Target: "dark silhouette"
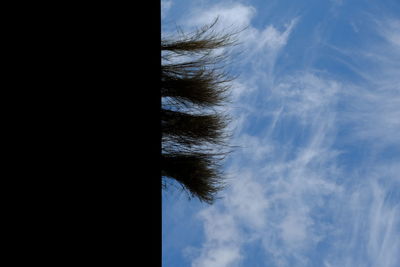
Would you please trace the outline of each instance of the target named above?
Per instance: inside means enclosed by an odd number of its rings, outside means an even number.
[[[222,171],[222,161],[228,153],[226,140],[229,136],[226,130],[229,121],[229,117],[216,109],[228,102],[229,88],[229,82],[233,79],[224,71],[227,55],[215,52],[220,48],[235,45],[234,33],[222,34],[214,30],[217,20],[211,24],[189,34],[185,34],[181,32],[179,37],[164,38],[161,43],[162,58],[161,73],[161,90],[162,104],[161,111],[162,145],[161,163],[162,185],[166,189],[166,179],[175,179],[190,195],[210,204],[215,200],[217,192],[224,188],[224,175]]]

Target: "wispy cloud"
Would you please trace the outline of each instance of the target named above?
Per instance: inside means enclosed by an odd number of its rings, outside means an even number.
[[[398,202],[398,196],[393,196],[398,188],[400,180],[398,175],[389,177],[386,174],[384,179],[380,173],[376,173],[373,175],[369,176],[367,180],[358,185],[358,186],[348,190],[342,199],[337,200],[347,207],[339,209],[337,227],[342,230],[333,237],[332,243],[334,244],[328,256],[329,262],[335,266],[373,266],[394,267],[399,261],[400,242],[398,238],[398,228],[400,221],[400,206]]]
[[[370,35],[383,37],[383,41],[370,42],[364,46],[362,50],[352,49],[345,51],[340,51],[353,63],[352,70],[362,77],[365,82],[361,84],[346,84],[348,90],[341,92],[342,102],[345,103],[344,110],[346,115],[342,119],[346,121],[346,127],[352,127],[353,131],[353,140],[364,140],[373,141],[373,146],[386,147],[391,145],[395,145],[399,146],[400,140],[400,135],[396,133],[400,132],[400,78],[399,74],[400,64],[400,26],[400,21],[391,19],[386,19],[382,20],[374,19],[371,23],[375,33]]]
[[[322,58],[326,60],[320,48],[329,46],[329,38],[320,36],[322,31],[314,31],[319,25],[309,30],[315,40],[311,47],[300,47],[299,51],[309,51],[313,58],[300,70],[280,72],[276,71],[286,52],[286,47],[295,41],[297,26],[302,22],[302,17],[291,17],[282,28],[272,24],[255,27],[252,23],[258,14],[257,8],[241,3],[235,4],[229,1],[210,6],[192,8],[184,18],[188,26],[201,26],[210,22],[219,14],[222,27],[246,25],[247,29],[240,33],[241,48],[245,50],[238,60],[237,71],[242,74],[233,84],[232,105],[227,108],[234,120],[230,128],[235,131],[232,144],[241,146],[229,158],[226,170],[229,176],[228,187],[222,194],[223,198],[212,206],[203,208],[198,213],[197,217],[202,224],[204,232],[204,241],[190,257],[193,266],[252,266],[246,248],[253,244],[260,246],[265,266],[370,266],[395,267],[399,261],[400,242],[398,238],[400,222],[399,188],[400,184],[400,169],[398,164],[400,147],[400,75],[399,20],[377,18],[366,23],[371,40],[358,47],[331,45],[334,51],[329,54],[330,63],[338,62],[351,71],[350,78],[338,79],[339,68],[322,67],[314,62]],[[358,36],[362,36],[367,29],[357,22]],[[333,1],[335,7],[343,8],[348,5],[343,1]],[[340,18],[339,9],[335,18]]]
[[[201,249],[200,255],[192,261],[192,266],[199,267],[208,266],[212,267],[231,266],[236,266],[241,258],[243,257],[240,251],[240,247],[242,242],[242,238],[234,218],[233,215],[226,212],[222,212],[214,207],[209,207],[198,214],[204,222],[206,242]]]
[[[171,0],[161,0],[161,16],[163,20],[167,15],[173,4],[173,1]]]
[[[245,263],[246,258],[242,247],[259,239],[264,246],[265,257],[273,260],[277,266],[310,266],[307,255],[316,249],[318,245],[329,240],[333,243],[344,241],[336,237],[340,228],[333,230],[334,223],[340,225],[340,220],[331,217],[342,209],[333,201],[349,201],[343,187],[336,182],[343,173],[337,163],[337,157],[343,152],[334,148],[338,121],[344,117],[356,125],[355,132],[346,138],[379,138],[386,142],[399,144],[399,140],[395,132],[399,130],[399,93],[395,90],[386,90],[384,85],[399,78],[392,76],[386,76],[387,80],[375,81],[379,86],[377,90],[361,89],[353,84],[340,82],[306,69],[301,73],[292,73],[277,77],[273,70],[280,53],[287,43],[298,19],[293,19],[283,31],[278,31],[272,24],[261,30],[249,27],[244,44],[253,49],[247,54],[246,69],[250,71],[239,80],[241,87],[237,95],[241,97],[236,110],[238,116],[243,118],[237,128],[240,133],[234,141],[244,145],[236,155],[228,172],[234,174],[230,182],[231,186],[218,206],[224,213],[213,213],[213,220],[204,220],[204,228],[208,228],[229,214],[235,223],[234,236],[239,234],[240,238],[230,241],[237,260]],[[339,261],[347,266],[353,266],[364,263],[376,265],[389,266],[397,259],[393,251],[398,248],[398,242],[391,237],[395,234],[394,226],[398,224],[398,207],[389,208],[382,202],[386,191],[373,182],[373,177],[368,188],[373,195],[371,200],[357,198],[363,191],[353,191],[348,211],[354,209],[351,220],[353,240],[348,248],[353,254],[342,251],[335,255],[348,255]],[[336,108],[340,99],[351,95],[358,97],[344,113]],[[365,250],[355,247],[361,236],[368,232],[368,244]],[[204,252],[201,257],[196,259],[197,266],[205,266],[209,259]],[[330,257],[327,253],[325,263],[321,259],[321,264],[336,266],[337,261],[330,261]],[[361,211],[368,202],[372,204],[367,217]],[[375,257],[369,257],[367,261],[362,261],[363,253],[372,252]],[[204,248],[210,248],[211,236],[207,236]],[[367,69],[358,69],[366,76],[372,77]],[[331,208],[331,214],[319,213],[327,207]],[[365,228],[359,226],[363,221],[369,222]],[[391,68],[390,64],[379,61],[384,66]],[[263,126],[262,121],[271,123]],[[254,126],[259,130],[251,130]],[[296,132],[289,131],[296,128]],[[255,131],[254,135],[248,133]]]
[[[249,27],[244,44],[252,48],[251,52],[246,54],[245,62],[247,70],[239,79],[240,88],[236,96],[246,93],[239,103],[235,103],[234,116],[244,117],[244,121],[252,121],[253,125],[244,122],[237,125],[236,130],[239,134],[233,142],[243,144],[227,171],[231,175],[230,186],[219,203],[201,213],[205,228],[206,238],[201,255],[194,260],[193,266],[210,266],[209,263],[220,264],[212,266],[231,266],[233,259],[244,261],[243,246],[257,240],[264,244],[265,253],[283,266],[289,266],[288,258],[293,258],[299,262],[306,262],[300,252],[315,245],[323,234],[314,229],[313,210],[324,204],[323,196],[341,189],[329,180],[329,175],[335,175],[335,166],[327,164],[336,154],[327,150],[335,117],[328,113],[335,101],[335,94],[339,87],[338,83],[322,79],[311,73],[294,74],[283,78],[276,82],[263,83],[274,78],[273,67],[280,52],[287,43],[297,19],[292,19],[283,31],[278,31],[274,26],[270,25],[261,30]],[[287,138],[277,139],[276,135],[281,134],[289,125],[294,123],[308,132],[305,139],[300,141],[296,133],[287,133]],[[254,116],[258,116],[264,121],[273,120],[274,124],[258,126],[265,129],[265,133],[259,132],[257,136],[249,134],[249,128],[254,127]],[[217,262],[215,251],[225,251],[229,247],[232,254],[220,254],[227,256],[222,260]],[[226,220],[228,215],[229,222],[220,234],[208,230],[215,229]],[[286,251],[278,250],[282,243],[286,246]]]
[[[252,18],[256,13],[256,9],[254,7],[238,3],[221,3],[205,8],[200,7],[194,8],[182,19],[185,20],[185,25],[189,27],[194,27],[203,26],[208,24],[218,18],[220,23],[216,25],[218,30],[224,30],[228,28],[241,28],[245,27],[249,25]]]
[[[400,49],[400,20],[398,19],[390,18],[386,18],[382,20],[375,20],[375,21],[377,25],[377,32],[387,40],[390,44],[394,46],[398,49]]]

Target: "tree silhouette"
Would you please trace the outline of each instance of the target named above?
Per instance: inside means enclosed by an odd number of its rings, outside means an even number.
[[[216,195],[225,185],[221,162],[228,153],[226,140],[229,136],[226,129],[230,118],[218,108],[228,102],[231,77],[225,72],[227,53],[220,52],[225,48],[236,44],[234,37],[236,33],[219,33],[215,31],[216,19],[213,23],[188,34],[180,32],[180,36],[165,38],[161,41],[162,62],[161,67],[161,95],[162,99],[161,116],[162,142],[161,165],[162,185],[165,190],[167,183],[167,179],[175,179],[190,195],[210,204],[216,199]]]

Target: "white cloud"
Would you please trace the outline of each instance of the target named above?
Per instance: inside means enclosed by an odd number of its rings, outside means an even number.
[[[289,36],[293,28],[296,24],[299,18],[295,18],[290,21],[286,26],[283,32],[278,31],[275,27],[271,25],[266,27],[264,30],[260,31],[252,27],[253,32],[245,37],[253,38],[250,43],[254,46],[252,50],[258,52],[262,49],[265,53],[265,49],[276,50],[283,48],[286,44]]]
[[[216,267],[235,266],[242,257],[240,250],[240,246],[242,242],[242,238],[240,234],[233,216],[225,212],[222,212],[214,207],[209,207],[200,212],[199,215],[204,222],[206,242],[203,246],[200,254],[192,263],[192,267]]]
[[[400,20],[391,18],[388,18],[382,21],[376,21],[377,25],[377,32],[381,35],[391,44],[397,48],[400,48]]]
[[[329,262],[334,266],[343,266],[347,267],[356,266],[371,266],[396,267],[400,259],[400,240],[398,237],[398,228],[400,221],[400,206],[397,200],[391,198],[390,191],[394,192],[400,181],[398,173],[394,177],[386,174],[383,179],[381,171],[374,173],[367,177],[363,177],[363,182],[352,188],[347,190],[346,194],[342,194],[342,199],[338,199],[339,203],[343,203],[346,208],[338,209],[339,213],[335,215],[340,219],[341,232],[335,239],[329,257]],[[354,180],[358,177],[352,177]]]
[[[275,80],[274,65],[281,51],[285,47],[298,20],[293,18],[281,32],[271,24],[260,30],[251,26],[239,36],[246,51],[240,63],[244,72],[234,85],[234,106],[230,109],[236,121],[235,130],[238,135],[231,143],[244,144],[237,151],[228,172],[231,177],[228,188],[224,193],[224,198],[211,208],[203,210],[200,217],[203,222],[206,239],[200,254],[193,262],[193,266],[231,266],[246,259],[242,252],[243,245],[260,240],[264,245],[265,253],[281,266],[291,266],[285,259],[294,257],[299,264],[305,265],[307,261],[300,252],[314,247],[323,235],[320,230],[314,228],[314,220],[311,216],[315,209],[321,207],[324,203],[323,197],[341,191],[329,178],[337,174],[333,159],[336,155],[334,151],[328,149],[331,144],[335,116],[331,113],[340,85],[336,82],[317,76],[309,72],[291,75],[279,80]],[[234,16],[242,24],[249,23],[252,16],[252,8],[241,5],[231,5],[223,12],[225,20],[224,25],[230,25]],[[288,140],[277,140],[273,137],[291,124],[294,119],[304,129],[311,129],[302,145],[295,144],[296,132],[288,133]],[[269,120],[273,123],[259,126],[266,129],[254,136],[247,133],[251,116],[257,116],[262,121]],[[198,17],[191,18],[192,25],[206,22],[222,9],[221,5],[208,11],[197,12]],[[288,246],[286,251],[279,250],[282,242]],[[298,147],[294,154],[294,147]]]
[[[309,218],[303,214],[294,211],[285,218],[279,228],[282,230],[282,238],[285,243],[285,246],[292,248],[293,247],[301,246],[309,236],[307,235],[308,231],[307,229],[311,223]]]
[[[253,85],[258,84],[258,85],[271,86],[274,80],[273,70],[278,56],[287,43],[291,33],[298,21],[298,18],[294,18],[288,22],[284,30],[280,31],[272,25],[268,25],[263,29],[258,29],[254,27],[250,27],[241,33],[241,38],[242,44],[240,48],[246,53],[242,60],[242,64],[247,64],[247,70],[242,70],[252,73],[246,78],[250,79]]]
[[[400,140],[400,135],[398,134],[400,130],[400,88],[397,90],[376,90],[363,93],[356,99],[354,99],[353,104],[354,108],[353,113],[349,114],[349,119],[354,123],[356,132],[355,138],[362,139],[376,140],[375,145],[385,146],[393,144],[399,144]],[[360,89],[358,93],[365,91]]]
[[[400,205],[394,206],[385,203],[386,190],[385,190],[374,181],[370,186],[372,193],[372,204],[370,208],[369,221],[368,252],[372,259],[375,265],[386,267],[394,266],[399,263],[400,257],[399,253],[400,249],[400,240],[397,235],[398,233],[396,227],[398,225],[400,216]]]
[[[224,4],[217,4],[209,8],[204,9],[200,8],[195,8],[189,12],[187,16],[184,17],[185,25],[192,27],[201,27],[208,24],[212,23],[218,16],[219,22],[216,26],[220,30],[225,30],[228,28],[241,28],[249,25],[251,18],[255,15],[256,11],[255,7],[245,5],[238,3],[227,4],[223,3]]]
[[[242,225],[251,229],[264,229],[266,220],[267,220],[265,212],[268,207],[268,202],[265,196],[265,193],[263,189],[263,185],[259,183],[251,176],[252,172],[240,172],[240,180],[236,174],[235,177],[236,181],[230,180],[232,185],[229,193],[224,200],[224,203],[230,213],[234,215],[236,220],[242,223]]]
[[[306,266],[307,259],[300,253],[314,247],[325,234],[319,229],[314,227],[313,211],[324,205],[324,196],[342,192],[341,188],[331,181],[331,177],[337,175],[334,160],[337,153],[329,149],[335,118],[331,113],[339,85],[332,81],[318,77],[312,74],[305,75],[289,77],[276,86],[281,89],[272,92],[273,101],[282,103],[283,107],[268,107],[267,102],[264,106],[265,117],[271,116],[273,123],[264,133],[256,136],[241,133],[234,142],[244,144],[236,153],[234,160],[227,173],[233,177],[229,181],[229,187],[224,193],[224,197],[215,207],[202,212],[205,230],[206,240],[201,256],[195,260],[196,264],[217,261],[216,254],[210,254],[211,249],[216,251],[229,249],[238,260],[246,256],[239,253],[245,244],[260,240],[264,245],[265,253],[280,266],[290,266],[286,259],[292,257],[302,266]],[[291,123],[293,117],[302,122],[302,127],[312,129],[305,143],[300,146],[290,142],[288,149],[284,149],[284,141],[274,140],[273,136],[279,129],[279,125]],[[287,151],[293,151],[295,145],[299,147],[294,155],[288,155]],[[250,105],[252,99],[248,98],[242,105]],[[278,250],[284,242],[286,250]],[[296,133],[291,133],[291,138],[296,138]],[[224,257],[223,262],[232,257]],[[292,97],[295,90],[297,97]]]
[[[285,103],[284,110],[285,115],[289,115],[299,117],[303,123],[311,123],[314,119],[321,120],[317,115],[322,112],[326,117],[328,112],[332,109],[332,104],[335,104],[336,95],[341,87],[337,82],[320,78],[313,74],[305,72],[298,75],[290,76],[277,85],[272,91],[276,98],[285,98]]]
[[[173,4],[173,1],[171,0],[161,0],[161,18],[163,19],[167,16],[169,11],[171,8]]]
[[[185,15],[185,24],[191,26],[201,26],[210,22],[219,14],[222,27],[249,25],[248,29],[242,32],[240,36],[245,52],[237,65],[242,74],[233,84],[233,104],[229,109],[234,119],[235,138],[231,143],[243,145],[235,151],[227,171],[231,178],[223,199],[201,211],[199,217],[204,226],[205,241],[193,257],[192,266],[239,266],[246,260],[245,245],[257,241],[262,243],[266,258],[277,266],[309,266],[307,253],[313,253],[322,242],[329,247],[321,257],[321,266],[371,266],[394,267],[399,260],[400,242],[397,238],[400,214],[400,205],[389,201],[391,190],[399,186],[400,179],[398,163],[385,165],[377,162],[380,157],[379,151],[374,144],[396,148],[400,143],[400,79],[398,74],[400,54],[398,47],[399,28],[396,20],[388,21],[382,34],[386,43],[374,46],[368,46],[347,52],[348,62],[355,62],[353,70],[366,80],[362,85],[332,79],[307,69],[300,73],[288,73],[284,76],[278,76],[274,71],[277,60],[290,40],[299,19],[289,20],[287,25],[282,31],[271,24],[259,30],[250,24],[256,12],[253,7],[242,4],[218,4],[208,9],[198,8]],[[337,160],[341,152],[335,148],[336,143],[347,144],[360,140],[364,141],[368,161],[362,161],[350,172],[344,174]],[[336,137],[338,128],[349,130],[346,134]],[[339,4],[343,1],[333,1]]]
[[[228,247],[218,247],[214,248],[212,247],[208,249],[204,258],[200,258],[195,260],[192,264],[193,267],[221,267],[238,266],[238,261],[240,258],[238,248],[234,246],[232,247],[226,246]]]
[[[383,20],[375,20],[375,34],[384,37],[384,41],[378,41],[369,43],[362,49],[341,51],[351,62],[355,62],[351,69],[366,81],[362,85],[350,84],[346,84],[346,89],[340,93],[344,103],[345,103],[343,116],[339,119],[344,123],[345,127],[353,127],[352,141],[361,140],[373,141],[373,148],[391,146],[400,143],[400,136],[398,133],[400,129],[400,78],[399,74],[400,64],[400,20],[387,19]]]

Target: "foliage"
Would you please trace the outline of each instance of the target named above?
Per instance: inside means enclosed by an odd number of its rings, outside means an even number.
[[[217,33],[214,29],[217,19],[213,23],[189,34],[180,33],[179,37],[164,38],[161,43],[162,60],[161,71],[161,88],[162,106],[161,111],[162,145],[161,166],[164,189],[166,185],[165,179],[175,179],[192,196],[211,204],[215,199],[216,195],[224,186],[224,175],[222,171],[222,161],[229,152],[226,140],[230,137],[226,129],[229,122],[229,117],[221,111],[221,107],[228,102],[230,83],[233,79],[225,71],[227,55],[225,48],[235,45],[234,37],[236,33]]]

